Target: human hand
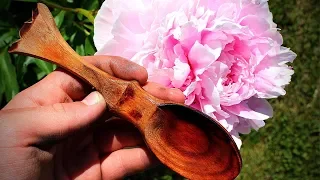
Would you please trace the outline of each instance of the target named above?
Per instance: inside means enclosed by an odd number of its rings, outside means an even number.
[[[157,162],[156,158],[146,147],[138,131],[129,122],[115,118],[105,121],[112,115],[105,111],[106,105],[104,99],[98,92],[90,92],[92,88],[63,70],[56,70],[36,84],[20,93],[0,111],[0,179],[118,179],[130,174],[146,169]],[[124,59],[118,57],[98,56],[84,57],[85,60],[114,76],[127,80],[137,80],[143,88],[151,94],[159,98],[179,102],[184,102],[184,96],[178,89],[168,89],[154,83],[147,83],[147,73],[144,68]]]

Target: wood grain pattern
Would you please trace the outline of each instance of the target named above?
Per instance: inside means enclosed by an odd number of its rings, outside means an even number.
[[[151,124],[145,130],[146,139],[152,150],[160,160],[166,162],[166,165],[177,172],[191,179],[200,179],[204,180],[217,179],[221,180],[228,179],[234,179],[240,171],[241,166],[238,164],[241,162],[241,158],[235,149],[237,149],[236,145],[225,130],[223,132],[221,125],[212,120],[201,112],[195,110],[191,111],[184,106],[169,104],[167,105],[160,105],[150,122]]]
[[[10,52],[32,56],[47,61],[52,62],[67,70],[86,81],[102,94],[106,101],[109,110],[116,115],[129,121],[136,126],[144,137],[147,145],[163,163],[178,173],[190,179],[198,180],[215,179],[233,179],[239,174],[241,167],[241,159],[239,151],[235,143],[229,134],[219,123],[202,113],[194,109],[178,104],[163,101],[152,96],[143,90],[136,81],[125,81],[113,77],[85,61],[65,42],[55,24],[52,16],[48,8],[39,2],[37,10],[33,12],[32,22],[27,22],[20,30],[21,39],[10,47]]]

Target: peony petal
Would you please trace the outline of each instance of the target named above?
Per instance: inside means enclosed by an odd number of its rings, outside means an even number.
[[[148,69],[149,79],[147,80],[154,82],[155,82],[164,86],[170,86],[173,73],[171,69],[150,69],[152,68]]]
[[[221,18],[234,19],[236,17],[237,13],[237,9],[235,4],[233,3],[225,3],[220,6],[218,12],[217,10],[216,18]]]
[[[196,90],[197,82],[195,81],[191,83],[186,89],[183,93],[185,96],[189,96],[193,91],[194,93],[195,88]]]
[[[235,124],[234,131],[235,129],[238,133],[245,134],[249,134],[251,131],[251,124],[248,123],[248,119],[247,119],[240,117],[239,118],[239,122],[236,126]],[[263,122],[262,120],[261,122]]]
[[[291,80],[291,76],[294,73],[292,69],[291,69],[286,65],[282,65],[284,66],[273,67],[269,67],[260,71],[256,74],[256,77],[260,77],[260,78],[265,80],[277,87],[281,87],[288,84]]]
[[[266,37],[271,39],[278,43],[280,45],[284,44],[283,43],[283,39],[281,34],[279,33],[277,28],[272,28],[268,30],[261,34],[261,37]]]
[[[118,14],[116,15],[111,11],[113,10],[109,8],[111,2],[114,2],[112,1],[105,1],[102,5],[101,9],[98,12],[94,22],[94,35],[93,40],[94,38],[95,47],[99,50],[104,46],[106,42],[107,42],[113,38],[113,36],[111,32],[113,25],[116,19]]]
[[[190,68],[188,63],[185,63],[180,60],[181,59],[176,59],[175,61],[175,65],[173,69],[174,70],[174,74],[172,80],[172,85],[176,88],[181,88],[182,84],[183,85],[187,78],[190,72]]]
[[[273,116],[273,111],[272,107],[267,100],[253,97],[248,100],[248,104],[249,108],[250,108],[256,112],[266,115],[269,118]],[[252,119],[255,120],[260,120],[258,119]]]
[[[196,27],[194,27],[192,23],[189,23],[181,27],[181,35],[179,40],[181,45],[188,54],[189,52],[189,51],[196,42],[200,41],[201,37],[201,33],[199,33]]]
[[[233,129],[230,133],[238,148],[240,149],[242,145],[242,142],[238,133],[239,132],[237,132],[234,130]]]
[[[197,74],[202,74],[213,62],[217,60],[217,59],[220,55],[221,52],[221,48],[212,49],[206,45],[205,46],[201,45],[197,40],[196,42],[191,49],[188,55],[189,60],[192,68],[194,69],[196,75]]]
[[[248,100],[249,101],[244,101],[236,105],[230,106],[224,106],[224,110],[225,109],[234,114],[244,118],[256,120],[264,120],[269,118],[272,117],[272,109],[271,105],[265,100],[263,99],[253,98],[253,97]]]
[[[120,23],[128,29],[131,33],[136,34],[141,34],[145,32],[145,29],[141,26],[140,22],[140,18],[139,13],[138,13],[134,11],[128,11],[126,12],[122,12],[119,16],[117,20],[117,21],[122,22]],[[117,31],[118,33],[118,30]]]
[[[204,95],[207,100],[208,98],[208,102],[215,107],[218,107],[220,104],[220,95],[218,90],[213,82],[210,78],[203,75],[202,77],[202,81],[200,82],[201,86],[203,89],[203,97]]]
[[[253,15],[249,15],[242,19],[242,22],[241,20],[240,25],[249,27],[251,31],[252,32],[256,35],[259,35],[263,33],[269,29],[270,28],[270,24],[264,19],[260,17]]]
[[[252,120],[248,119],[247,121],[251,126],[253,129],[257,130],[264,126],[265,126],[265,122],[264,121],[256,120]]]
[[[286,94],[285,90],[281,87],[278,87],[274,85],[270,82],[266,80],[265,79],[260,77],[256,77],[255,80],[256,80],[254,84],[256,92],[257,97],[262,98],[275,98],[281,95],[285,95]]]
[[[293,61],[297,56],[298,55],[293,52],[288,48],[284,47],[280,47],[280,51],[276,54],[273,55],[273,57],[274,61],[278,62],[279,65],[282,65],[288,62],[291,62],[292,64]]]
[[[130,31],[123,23],[127,23],[126,22],[122,22],[123,18],[119,18],[115,23],[113,29],[112,28],[112,33],[114,36],[114,38],[106,43],[96,54],[99,55],[112,55],[124,57],[128,59],[130,59],[142,48],[143,44],[143,39],[144,35],[142,34],[136,34]]]
[[[131,0],[127,2],[128,1],[116,0],[106,0],[108,1],[104,1],[101,7],[96,16],[94,23],[94,37],[93,37],[95,45],[98,51],[110,40],[114,37],[112,33],[113,26],[115,22],[122,13],[127,11],[130,10],[136,10],[138,11],[144,9],[144,7],[143,0]]]

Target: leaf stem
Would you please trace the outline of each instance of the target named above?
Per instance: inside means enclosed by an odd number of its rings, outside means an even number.
[[[89,11],[85,9],[79,8],[74,8],[76,9],[64,7],[50,1],[46,0],[39,0],[39,2],[41,2],[45,4],[50,7],[59,9],[72,12],[81,14],[86,17],[87,17],[89,21],[93,24],[94,22],[94,17],[91,12],[92,11]]]
[[[81,27],[78,23],[74,22],[74,25],[79,29],[84,32],[86,36],[89,36],[90,34],[90,32],[89,32],[85,29]]]
[[[87,9],[79,8],[72,8],[64,7],[55,3],[52,2],[48,0],[16,0],[14,1],[29,2],[40,2],[45,4],[50,7],[59,9],[67,11],[76,13],[81,14],[87,18],[90,22],[90,23],[94,24],[94,18],[93,14],[94,12],[86,10]]]

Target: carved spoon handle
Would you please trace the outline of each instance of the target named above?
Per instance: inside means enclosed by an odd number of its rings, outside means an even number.
[[[43,4],[39,3],[37,8],[32,15],[32,21],[24,24],[20,31],[20,40],[13,44],[8,52],[22,54],[39,58],[56,64],[71,72],[90,84],[98,90],[102,94],[106,101],[109,110],[130,121],[138,127],[142,125],[142,121],[138,122],[141,124],[136,124],[138,118],[146,120],[152,115],[155,110],[158,103],[162,102],[162,101],[148,94],[139,86],[137,82],[120,80],[99,69],[83,60],[66,42],[61,35],[48,8]],[[144,107],[150,107],[146,111]]]

